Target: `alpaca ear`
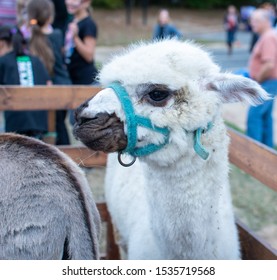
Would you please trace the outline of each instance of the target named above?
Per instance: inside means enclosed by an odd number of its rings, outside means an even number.
[[[245,101],[252,105],[257,105],[262,103],[266,100],[272,99],[267,92],[256,82],[250,78],[246,78],[242,76],[231,74],[220,74],[215,76],[213,80],[206,83],[206,89],[211,90],[217,92],[222,102],[227,103],[238,102]]]

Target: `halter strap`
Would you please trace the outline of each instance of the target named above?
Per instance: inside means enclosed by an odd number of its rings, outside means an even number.
[[[169,142],[169,133],[170,135],[169,129],[164,127],[160,127],[153,125],[150,119],[136,114],[134,109],[130,98],[127,92],[123,86],[117,82],[113,82],[108,87],[113,89],[121,103],[123,109],[125,114],[126,119],[127,131],[127,147],[121,153],[127,153],[134,157],[139,157],[147,155],[159,150]],[[137,141],[137,126],[142,126],[149,129],[161,134],[164,136],[164,141],[160,144],[149,144],[143,147],[136,147]]]
[[[127,146],[124,150],[119,152],[118,159],[121,165],[126,166],[131,166],[135,161],[136,157],[139,157],[148,155],[159,150],[167,144],[168,144],[169,140],[170,130],[166,127],[160,127],[153,125],[150,119],[136,114],[133,105],[129,96],[127,92],[123,86],[118,82],[112,82],[108,87],[113,89],[117,96],[122,106],[123,110],[125,114],[127,130]],[[163,135],[165,140],[159,144],[149,144],[145,146],[141,147],[136,147],[137,141],[137,130],[138,126],[141,126],[147,128]],[[194,131],[194,150],[202,159],[207,160],[209,156],[209,153],[206,149],[201,142],[201,135],[208,131],[212,128],[213,124],[212,122],[208,122],[207,128],[199,128]],[[121,155],[126,153],[134,157],[134,159],[130,163],[126,164],[121,160]]]
[[[194,140],[194,149],[197,154],[204,160],[207,160],[210,154],[204,146],[202,145],[201,140],[201,135],[207,132],[213,127],[213,123],[211,122],[209,122],[206,129],[204,128],[199,128],[195,131]]]

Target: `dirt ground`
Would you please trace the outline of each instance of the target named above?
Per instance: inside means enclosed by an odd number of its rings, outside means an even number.
[[[126,18],[125,11],[123,10],[108,11],[95,9],[93,12],[93,16],[99,28],[99,35],[97,43],[100,46],[106,46],[125,45],[135,41],[138,41],[144,39],[151,39],[153,28],[157,21],[157,17],[159,10],[158,6],[155,8],[150,8],[148,12],[148,18],[146,26],[142,23],[142,12],[139,8],[132,11],[131,21],[131,25],[126,25]],[[224,11],[220,10],[204,11],[180,9],[172,9],[170,12],[172,22],[183,34],[186,39],[190,34],[222,31],[222,20]]]

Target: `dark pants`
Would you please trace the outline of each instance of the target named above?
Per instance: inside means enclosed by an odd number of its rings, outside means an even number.
[[[247,127],[247,135],[252,138],[272,148],[274,144],[273,137],[273,125],[272,112],[274,99],[266,101],[262,104],[255,107],[253,106],[250,107],[248,112]],[[273,97],[277,94],[277,80],[269,80],[262,83],[261,85],[264,89],[266,91]]]
[[[67,112],[66,110],[58,110],[60,111],[56,111],[56,130],[57,136],[56,141],[56,145],[69,145],[70,143],[70,142],[67,129],[65,123]]]

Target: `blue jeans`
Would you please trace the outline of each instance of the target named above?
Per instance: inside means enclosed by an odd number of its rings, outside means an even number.
[[[273,141],[273,125],[272,112],[274,99],[263,102],[264,103],[255,107],[253,106],[249,107],[247,122],[247,135],[252,138],[272,148],[274,144]],[[268,80],[260,84],[266,92],[267,91],[273,98],[277,93],[277,80]]]

